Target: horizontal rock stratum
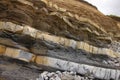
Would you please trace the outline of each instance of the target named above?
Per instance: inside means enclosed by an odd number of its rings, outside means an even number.
[[[73,71],[81,75],[86,76],[92,76],[96,79],[115,80],[119,80],[120,78],[120,53],[119,49],[120,45],[114,45],[112,44],[119,43],[120,39],[119,35],[120,33],[120,27],[118,19],[117,20],[110,16],[106,16],[99,12],[96,7],[84,1],[80,0],[69,0],[69,2],[65,0],[1,0],[0,3],[0,56],[8,57],[12,59],[12,58],[16,59],[30,63],[32,63],[42,68],[43,66],[60,70],[65,71]]]
[[[84,64],[77,63],[69,61],[58,59],[50,57],[44,56],[37,56],[31,53],[18,49],[11,48],[1,45],[0,46],[0,53],[1,55],[17,59],[28,62],[32,61],[33,62],[37,64],[51,67],[56,68],[62,70],[70,71],[74,71],[83,75],[90,73],[89,74],[89,76],[92,76],[96,78],[103,79],[112,79],[119,80],[120,72],[120,70],[114,69],[112,69],[108,68],[110,69],[100,67],[92,66]]]

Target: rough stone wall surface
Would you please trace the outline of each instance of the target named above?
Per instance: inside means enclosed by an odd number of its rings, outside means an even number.
[[[8,58],[15,59],[26,62],[28,62],[24,64],[31,64],[35,65],[43,70],[47,67],[46,69],[53,68],[54,70],[69,71],[73,71],[83,76],[87,76],[87,78],[91,77],[95,78],[91,80],[99,79],[103,79],[110,80],[110,79],[119,80],[120,78],[120,53],[119,48],[120,46],[119,41],[120,37],[118,36],[120,28],[117,21],[109,17],[104,15],[98,11],[95,7],[83,1],[77,0],[70,0],[69,2],[65,0],[0,0],[0,56]],[[4,60],[5,59],[1,58],[0,59]],[[45,78],[47,77],[42,77]]]

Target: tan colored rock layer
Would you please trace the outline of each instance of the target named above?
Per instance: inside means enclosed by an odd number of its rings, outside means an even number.
[[[116,57],[120,57],[120,54],[115,52],[112,50],[106,48],[102,48],[96,47],[85,42],[81,41],[77,41],[70,39],[65,38],[52,35],[51,35],[48,33],[43,32],[39,30],[37,30],[29,26],[25,25],[24,26],[17,25],[11,22],[0,22],[0,29],[3,30],[11,31],[12,32],[21,34],[28,35],[36,39],[40,39],[50,42],[65,46],[66,47],[72,47],[74,49],[79,49],[87,51],[88,53],[99,54],[107,55],[111,57],[118,58]],[[19,26],[19,28],[17,27]]]

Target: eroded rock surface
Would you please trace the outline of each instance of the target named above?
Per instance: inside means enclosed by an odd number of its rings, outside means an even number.
[[[44,70],[45,70],[44,66],[45,67],[47,67],[46,69],[49,70],[54,68],[54,70],[71,71],[73,71],[84,77],[82,78],[87,78],[86,80],[90,77],[94,77],[90,80],[99,79],[104,79],[108,80],[112,79],[115,80],[119,80],[120,78],[120,50],[119,52],[120,42],[119,44],[120,36],[119,38],[120,31],[119,33],[120,28],[119,21],[115,19],[112,17],[106,16],[99,12],[95,7],[88,3],[84,1],[76,0],[70,0],[69,2],[65,0],[1,0],[0,3],[0,56],[9,57],[13,59],[17,59],[31,64],[36,65]],[[21,63],[17,63],[18,66]],[[75,78],[74,76],[71,78]],[[19,72],[18,75],[20,74]]]

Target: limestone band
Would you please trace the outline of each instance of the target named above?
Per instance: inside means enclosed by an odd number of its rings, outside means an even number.
[[[118,58],[116,57],[120,57],[119,53],[113,51],[113,50],[106,48],[101,48],[90,45],[88,43],[81,41],[76,41],[71,39],[63,38],[65,37],[60,37],[52,35],[49,33],[38,30],[29,26],[25,25],[21,26],[23,25],[18,25],[11,22],[2,22],[1,20],[0,25],[0,29],[3,30],[10,31],[15,33],[28,35],[36,39],[40,39],[50,42],[55,43],[61,45],[63,45],[65,47],[72,47],[74,49],[81,49],[87,51],[88,53],[99,54],[107,55],[111,57]]]

